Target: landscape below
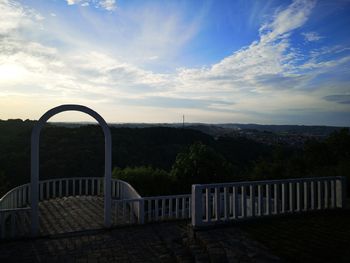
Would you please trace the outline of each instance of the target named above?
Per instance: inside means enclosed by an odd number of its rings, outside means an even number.
[[[350,179],[350,134],[348,128],[293,126],[266,126],[267,131],[261,126],[253,126],[258,129],[252,131],[252,125],[245,129],[237,130],[237,125],[230,129],[226,127],[225,133],[222,133],[222,127],[210,128],[210,134],[198,131],[198,127],[205,132],[210,126],[197,126],[196,130],[182,127],[146,127],[136,128],[134,124],[132,127],[111,127],[113,177],[128,182],[143,196],[186,194],[191,191],[191,185],[197,183],[212,183],[255,180],[296,178],[298,177],[345,176]],[[48,124],[42,131],[40,146],[40,180],[73,177],[94,177],[103,176],[104,158],[104,140],[101,128],[95,125],[56,125]],[[0,121],[0,197],[15,186],[30,182],[30,134],[35,122],[31,121],[12,120]],[[302,138],[303,144],[287,143],[279,138]]]
[[[286,143],[286,140],[272,139],[282,137],[280,132],[269,132],[268,142],[250,134],[262,132],[250,131],[209,135],[193,129],[162,127],[134,128],[111,128],[113,145],[113,178],[129,182],[142,196],[150,196],[189,193],[192,184],[197,184],[273,179],[283,179],[303,177],[350,176],[350,135],[348,129],[336,129],[328,135],[317,136],[300,134],[302,144]],[[176,262],[225,262],[233,259],[248,262],[271,261],[307,261],[330,262],[336,258],[336,262],[346,262],[349,256],[346,249],[349,245],[350,236],[349,223],[349,210],[322,211],[286,217],[268,218],[259,221],[243,222],[222,228],[197,231],[194,236],[187,226],[187,222],[161,223],[155,225],[132,228],[118,228],[114,230],[81,233],[77,235],[50,236],[52,238],[33,241],[10,241],[0,244],[2,262],[8,260],[8,256],[21,246],[24,254],[19,256],[17,261],[36,258],[37,261],[44,261],[53,256],[58,256],[57,261],[123,260],[121,250],[137,260],[145,261],[144,255],[149,254],[149,261]],[[103,176],[104,153],[102,131],[96,125],[86,125],[70,127],[48,125],[42,132],[40,175],[40,180],[67,177],[90,177]],[[10,120],[0,122],[0,177],[0,196],[15,186],[29,182],[30,132],[35,122],[30,121]],[[117,240],[121,238],[131,241],[138,238],[150,240],[150,247],[140,243],[140,248],[131,247],[131,255]],[[158,247],[155,255],[153,246]],[[124,257],[125,262],[131,258]]]

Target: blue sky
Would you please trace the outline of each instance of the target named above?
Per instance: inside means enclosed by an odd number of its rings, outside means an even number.
[[[245,123],[327,125],[350,126],[350,11],[350,1],[346,0],[242,1],[188,1],[78,0],[32,0],[22,1],[0,0],[1,19],[0,26],[0,119],[16,118],[37,119],[47,110],[57,105],[70,103],[86,105],[96,110],[109,122],[180,122],[184,113],[188,122],[224,123],[233,122]],[[62,113],[53,120],[66,121],[83,121],[91,119],[79,113]]]

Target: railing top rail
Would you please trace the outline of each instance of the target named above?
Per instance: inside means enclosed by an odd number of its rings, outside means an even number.
[[[3,209],[0,208],[0,213],[3,212],[7,212],[18,211],[22,211],[31,210],[31,207],[24,207],[22,208],[17,208]]]
[[[159,196],[143,197],[144,200],[148,200],[163,199],[178,198],[186,198],[191,197],[191,194],[182,194],[180,195],[173,195]]]
[[[68,177],[66,178],[57,178],[41,180],[40,179],[39,184],[41,184],[49,182],[70,181],[73,180],[104,180],[105,177]],[[21,188],[30,186],[30,183],[25,183],[27,184],[20,185],[15,187],[11,189],[1,197],[0,201],[0,205],[3,201],[3,200],[13,192]],[[117,179],[112,179],[113,182],[118,182],[125,185],[131,189],[137,196],[141,198],[141,197],[137,192],[131,185],[124,181]]]
[[[13,192],[21,188],[26,187],[30,185],[30,183],[28,183],[26,184],[20,185],[14,188],[13,188],[4,194],[2,198],[0,200],[0,205],[4,199]]]
[[[117,203],[130,202],[134,202],[143,200],[143,198],[130,198],[128,199],[116,199],[112,200],[112,202]]]
[[[47,182],[58,181],[77,180],[100,180],[105,178],[103,177],[70,177],[66,178],[57,178],[42,180],[39,181],[39,185],[41,183]]]
[[[128,183],[124,181],[117,179],[112,179],[112,181],[118,181],[120,183],[125,185],[126,186],[135,194],[136,198],[142,198],[140,194]]]
[[[303,182],[320,181],[340,180],[344,178],[345,177],[339,176],[334,176],[332,177],[317,177],[301,178],[287,179],[271,180],[251,181],[232,182],[224,183],[204,184],[195,184],[195,186],[203,189],[206,188],[222,187],[231,186],[237,186],[258,185],[265,185],[283,183]]]
[[[67,178],[60,178],[48,179],[39,181],[39,184],[50,182],[64,181],[71,180],[95,180],[104,179],[104,177],[69,177]],[[27,184],[20,185],[15,187],[11,189],[1,197],[0,201],[0,205],[2,202],[8,195],[17,190],[24,187],[30,186],[30,183],[25,183]]]

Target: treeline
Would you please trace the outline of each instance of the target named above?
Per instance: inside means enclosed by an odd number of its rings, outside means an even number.
[[[350,180],[350,134],[349,129],[344,129],[333,132],[329,137],[322,141],[311,140],[306,142],[302,151],[295,152],[292,154],[286,154],[281,148],[277,147],[274,149],[273,154],[268,157],[260,159],[254,164],[252,172],[253,179],[288,178],[298,177],[331,176],[347,176]]]
[[[239,167],[226,160],[224,156],[218,153],[212,148],[200,142],[196,142],[177,154],[174,164],[169,172],[161,169],[155,169],[149,166],[135,167],[129,167],[122,169],[116,167],[113,171],[113,177],[119,179],[129,182],[140,194],[145,196],[190,193],[191,185],[197,183],[209,183],[228,182],[232,181],[243,180],[242,171]]]
[[[333,133],[323,141],[308,141],[302,149],[289,148],[285,146],[278,146],[272,147],[243,138],[221,137],[217,139],[194,130],[157,127],[159,128],[111,128],[113,145],[112,150],[113,176],[129,182],[144,196],[189,193],[191,184],[249,180],[275,179],[299,177],[328,176],[350,176],[350,134],[348,128]],[[65,177],[96,176],[103,176],[104,162],[104,137],[100,127],[92,125],[70,128],[48,125],[42,130],[40,149],[40,179]],[[25,183],[30,181],[30,134],[34,121],[9,120],[0,122],[0,195],[14,186]]]
[[[348,129],[343,129],[332,133],[328,138],[323,141],[310,140],[305,144],[303,149],[292,149],[279,146],[272,148],[268,155],[261,155],[256,159],[252,158],[250,163],[243,171],[241,166],[235,164],[227,159],[227,155],[222,155],[209,146],[199,143],[194,143],[185,150],[178,154],[170,172],[159,169],[155,170],[150,167],[141,167],[122,169],[117,168],[113,171],[113,175],[117,178],[130,182],[139,191],[144,195],[151,195],[173,193],[190,193],[191,184],[200,183],[229,182],[236,181],[251,180],[281,179],[303,177],[342,176],[347,177],[347,192],[350,193],[350,134]]]
[[[242,174],[248,169],[253,161],[264,155],[268,155],[271,151],[270,147],[245,139],[221,138],[217,140],[210,136],[194,130],[177,128],[156,127],[152,128],[111,128],[112,138],[112,160],[113,166],[122,169],[129,167],[150,167],[170,173],[178,154],[184,151],[195,142],[200,142],[220,154],[228,161],[237,167],[236,172]],[[41,133],[40,142],[40,179],[67,177],[91,176],[103,176],[104,170],[104,138],[102,130],[99,126],[92,125],[70,128],[47,124]],[[0,122],[0,189],[2,193],[13,187],[30,181],[30,140],[31,130],[35,123],[35,121],[9,120]]]

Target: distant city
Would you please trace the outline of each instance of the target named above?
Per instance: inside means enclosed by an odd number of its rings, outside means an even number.
[[[242,137],[256,141],[268,145],[276,145],[280,144],[295,147],[302,147],[307,140],[321,140],[325,138],[333,132],[348,127],[320,126],[292,125],[272,125],[250,124],[229,123],[219,124],[191,123],[113,123],[109,126],[119,128],[138,128],[161,127],[183,128],[197,130],[216,138],[223,137]],[[88,122],[79,122],[75,123],[61,122],[54,122],[51,124],[55,125],[73,128],[86,125],[93,125],[96,123]]]

